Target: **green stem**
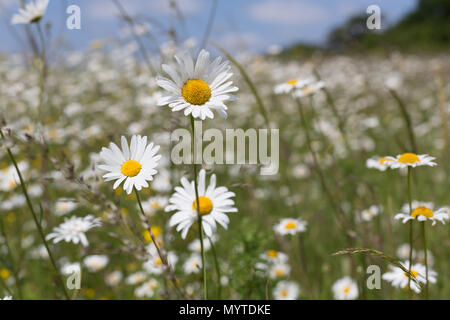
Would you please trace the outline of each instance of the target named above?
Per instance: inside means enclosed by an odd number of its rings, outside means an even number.
[[[413,220],[410,220],[409,225],[410,223],[409,242],[410,246],[409,259],[409,274],[411,274],[412,263],[413,249]],[[408,189],[408,199],[410,214],[411,216],[412,210],[412,206],[411,185],[411,167],[408,167],[407,181]],[[411,276],[409,276],[408,285],[408,291],[410,299],[411,299],[412,295],[412,291],[410,286],[411,280]]]
[[[212,240],[208,237],[211,247],[211,253],[212,251],[215,267],[215,269],[217,277],[218,291],[217,296],[218,294],[218,300],[221,300],[221,293],[222,289],[221,280],[221,275],[220,268],[217,257],[215,248]]]
[[[206,266],[204,244],[204,238],[202,224],[202,217],[200,211],[200,206],[198,190],[197,171],[197,166],[195,162],[195,122],[192,114],[190,118],[191,122],[192,136],[193,137],[192,144],[192,156],[194,175],[194,184],[196,197],[197,209],[198,222],[199,232],[199,236],[201,247],[202,264],[203,282],[203,296],[206,301],[207,299],[207,285],[206,270]]]
[[[52,254],[44,235],[43,231],[33,207],[26,188],[23,178],[16,161],[14,156],[9,148],[7,148],[7,153],[15,168],[18,175],[23,193],[26,199],[27,204],[33,217],[33,219],[37,228],[42,241],[43,241],[45,247],[50,259],[52,265],[56,273],[58,279],[63,290],[64,295],[67,300],[71,300],[68,294],[61,275],[59,270],[56,265],[55,261]],[[3,133],[0,128],[0,135],[4,140],[5,138]]]
[[[165,266],[176,291],[183,298],[183,294],[179,288],[177,282],[177,278],[176,280],[175,274],[166,256],[162,252],[156,240],[156,238],[153,233],[150,223],[144,211],[138,190],[136,189],[135,188],[135,192],[139,207],[143,218],[148,227],[149,228],[147,228],[153,243],[162,262]]]
[[[426,221],[423,221],[422,223],[422,227],[423,245],[424,255],[426,271],[426,275],[425,294],[425,299],[427,299],[428,301],[429,295],[428,286],[429,288],[428,279],[428,262],[427,251],[426,232],[426,225],[425,227]]]

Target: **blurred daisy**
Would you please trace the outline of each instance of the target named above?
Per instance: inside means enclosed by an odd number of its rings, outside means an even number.
[[[216,187],[216,174],[211,174],[210,183],[206,188],[206,173],[203,168],[199,173],[198,181],[199,209],[202,219],[202,227],[208,237],[211,237],[216,230],[216,222],[223,226],[226,230],[229,222],[229,217],[224,213],[233,212],[238,212],[234,206],[234,202],[231,198],[236,195],[232,192],[228,191],[226,187]],[[176,191],[169,200],[170,205],[165,208],[166,212],[173,211],[177,212],[170,218],[169,223],[170,228],[177,225],[176,231],[181,231],[182,238],[185,239],[188,231],[192,224],[197,221],[197,204],[194,181],[190,182],[184,176],[181,180],[182,187],[175,187]]]
[[[64,275],[72,275],[72,274],[81,272],[81,264],[78,262],[71,263],[69,262],[67,263],[65,263],[61,268],[61,273]]]
[[[290,79],[283,83],[279,84],[275,86],[274,91],[277,94],[289,93],[295,89],[298,89],[303,87],[313,82],[309,79],[293,78],[294,79]]]
[[[135,289],[135,293],[136,297],[141,298],[150,298],[154,296],[155,290],[159,286],[158,282],[154,279],[150,279],[137,288]]]
[[[312,95],[318,92],[325,87],[325,83],[322,81],[315,81],[317,82],[312,82],[302,87],[297,89],[293,92],[293,96],[299,98]]]
[[[277,262],[271,266],[269,270],[269,277],[272,279],[280,278],[281,277],[285,277],[289,275],[291,270],[291,267],[286,263]]]
[[[201,253],[201,243],[199,239],[196,239],[189,243],[188,248],[191,251]],[[206,252],[211,248],[211,244],[210,241],[204,241],[204,251]]]
[[[381,207],[376,205],[373,205],[368,208],[363,210],[360,212],[359,213],[357,217],[358,217],[360,221],[367,221],[365,222],[371,221],[373,217],[377,216],[380,212],[381,211]]]
[[[169,93],[158,100],[158,105],[169,105],[173,112],[184,110],[184,115],[189,116],[191,113],[194,118],[199,118],[204,121],[207,118],[215,118],[212,110],[216,110],[219,115],[224,118],[227,117],[225,101],[234,100],[235,96],[230,93],[237,91],[238,87],[232,86],[232,81],[228,81],[232,75],[228,61],[222,62],[222,58],[218,57],[211,63],[209,51],[201,50],[196,61],[195,66],[191,56],[188,52],[184,53],[182,60],[176,56],[175,57],[179,67],[175,67],[163,64],[162,69],[169,75],[171,79],[163,77],[157,77],[157,84]]]
[[[148,273],[153,274],[161,274],[164,270],[164,266],[163,262],[159,256],[157,251],[153,243],[151,243],[148,247],[147,245],[147,250],[150,256],[148,260],[143,264],[143,267]],[[167,259],[169,264],[173,267],[174,267],[178,259],[177,255],[175,253],[171,252],[167,252]]]
[[[55,213],[57,216],[61,216],[66,214],[72,211],[77,207],[77,202],[65,199],[64,199],[62,200],[58,200],[55,205]]]
[[[409,220],[426,221],[428,220],[431,221],[433,226],[435,225],[437,221],[441,222],[445,225],[445,221],[449,219],[449,208],[445,207],[439,209],[435,211],[433,209],[426,206],[420,206],[412,210],[411,214],[405,213],[400,213],[396,214],[394,218],[397,220],[401,219],[403,223],[407,223]]]
[[[83,261],[83,262],[87,269],[91,272],[96,272],[101,270],[105,268],[109,261],[109,260],[108,256],[104,255],[91,255],[86,257]]]
[[[115,143],[110,143],[109,148],[103,147],[100,155],[106,163],[106,165],[99,165],[99,168],[109,172],[103,175],[106,181],[116,180],[113,187],[115,190],[125,180],[123,188],[129,195],[135,187],[138,191],[149,186],[147,182],[153,180],[153,176],[157,173],[156,167],[161,156],[156,154],[160,147],[151,143],[147,146],[147,137],[132,135],[130,147],[125,137],[121,136],[121,151]]]
[[[419,250],[417,254],[417,259],[420,263],[425,264],[425,254],[424,250]],[[431,251],[429,250],[427,250],[427,258],[428,264],[429,266],[433,266],[435,260],[433,255]]]
[[[105,277],[105,283],[109,286],[113,287],[119,284],[123,277],[123,275],[121,271],[117,270],[107,274]]]
[[[195,273],[193,274],[199,273],[202,267],[202,259],[200,255],[196,253],[193,253],[185,262],[183,265],[184,272],[187,274],[188,274]]]
[[[384,157],[388,160],[385,161],[392,161],[390,168],[394,169],[398,168],[402,168],[422,166],[434,166],[437,164],[432,161],[436,159],[426,154],[419,155],[412,153],[405,153],[403,154],[399,155],[398,154],[396,158],[392,157]]]
[[[289,218],[285,218],[281,220],[279,224],[275,225],[274,228],[275,232],[281,235],[294,235],[297,233],[306,231],[307,222],[303,221],[300,219]]]
[[[376,169],[380,171],[384,171],[388,168],[389,168],[392,163],[394,163],[394,160],[390,157],[385,157],[377,158],[379,157],[375,158],[371,158],[366,160],[366,167],[368,168],[372,168]]]
[[[146,273],[139,271],[140,272],[136,272],[130,275],[126,278],[125,282],[130,285],[135,285],[143,282],[146,280],[147,280],[148,275]]]
[[[268,262],[272,262],[274,263],[279,262],[283,263],[287,261],[288,259],[287,255],[281,252],[277,252],[276,250],[268,250],[260,255],[260,259],[261,259]]]
[[[32,1],[26,4],[24,8],[19,8],[19,14],[14,14],[11,20],[11,24],[26,24],[35,23],[41,20],[45,13],[49,2],[49,0],[35,0],[34,2]]]
[[[12,297],[13,296],[5,296],[2,298],[0,298],[0,300],[13,300]]]
[[[396,253],[397,257],[404,260],[409,259],[410,250],[410,246],[409,243],[404,243],[397,248]],[[415,250],[413,248],[412,257],[414,258],[416,254]]]
[[[144,211],[150,215],[153,215],[156,211],[164,209],[168,203],[168,198],[164,196],[156,196],[142,202],[142,205],[144,209]]]
[[[351,278],[347,276],[338,280],[333,284],[332,289],[334,295],[334,299],[339,300],[353,300],[358,298],[358,293],[359,295],[357,283]]]
[[[299,286],[294,282],[290,281],[282,281],[278,282],[274,289],[273,294],[274,298],[277,300],[295,300],[297,299],[300,292]]]
[[[88,246],[89,243],[85,234],[87,231],[95,227],[101,226],[100,219],[90,215],[83,217],[79,217],[73,216],[70,218],[66,218],[64,222],[57,227],[54,228],[52,233],[51,233],[46,236],[46,240],[53,239],[53,243],[57,243],[63,240],[66,242],[71,242],[75,244],[81,243],[84,246]]]
[[[391,285],[398,288],[405,289],[408,287],[409,278],[408,274],[404,272],[401,268],[394,266],[390,265],[390,271],[382,275],[382,279],[387,281],[391,283]],[[411,266],[411,273],[413,278],[418,282],[424,284],[427,282],[425,277],[426,273],[426,266],[418,263]],[[435,283],[437,274],[434,270],[428,269],[428,279],[430,283]],[[417,293],[420,293],[421,289],[418,283],[414,281],[410,281],[412,290]],[[407,270],[409,270],[409,260],[404,262],[400,262],[403,267]]]

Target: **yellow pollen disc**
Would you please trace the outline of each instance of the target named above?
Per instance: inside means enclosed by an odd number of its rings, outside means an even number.
[[[434,215],[432,210],[426,207],[422,206],[420,206],[413,210],[411,214],[412,217],[415,218],[420,215],[422,215],[426,217],[426,218],[430,218]]]
[[[404,153],[398,158],[398,162],[406,164],[412,164],[420,161],[419,157],[417,155],[413,153]]]
[[[276,258],[278,255],[277,251],[273,250],[269,250],[267,253],[267,256],[271,258]]]
[[[385,157],[383,157],[379,160],[379,164],[383,165],[386,161],[387,162],[391,161],[391,160]]]
[[[297,224],[293,222],[289,222],[285,225],[285,229],[293,229],[297,227]]]
[[[298,81],[297,79],[292,79],[290,80],[289,81],[288,79],[287,84],[291,85],[295,85]]]
[[[157,265],[161,265],[162,264],[162,260],[158,257],[155,261],[155,262]]]
[[[349,293],[350,289],[350,287],[348,286],[346,286],[343,291],[345,292],[343,293]]]
[[[280,269],[279,269],[275,271],[275,274],[280,277],[284,275],[284,272]]]
[[[141,164],[138,162],[134,160],[128,160],[122,164],[121,170],[122,174],[123,174],[128,177],[133,177],[139,174],[139,173],[141,169]]]
[[[151,204],[151,208],[155,209],[159,208],[159,206],[158,202],[152,202]]]
[[[200,202],[199,210],[201,215],[205,215],[210,213],[211,212],[213,208],[213,204],[211,200],[207,197],[203,196],[199,196],[199,204]],[[193,210],[197,210],[197,200],[194,200],[193,204],[192,205]]]
[[[412,277],[415,278],[418,276],[418,272],[412,269],[411,268],[410,274],[411,272]],[[405,271],[404,276],[408,278],[408,275]]]
[[[281,295],[284,297],[286,297],[288,293],[287,290],[283,289],[281,292]]]
[[[211,89],[208,84],[204,81],[199,79],[192,79],[187,81],[184,85],[182,89],[182,95],[185,101],[189,102],[190,104],[197,105],[202,105],[210,99],[211,95]]]

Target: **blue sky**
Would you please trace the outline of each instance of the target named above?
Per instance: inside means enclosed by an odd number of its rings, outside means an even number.
[[[345,21],[352,14],[364,12],[369,5],[376,4],[380,6],[382,15],[382,24],[395,21],[404,14],[414,8],[417,0],[218,0],[216,16],[210,38],[231,50],[244,46],[253,51],[263,51],[273,44],[285,46],[298,41],[317,43],[323,42],[330,29]],[[121,23],[117,19],[118,11],[110,0],[51,0],[44,22],[51,24],[52,39],[64,39],[68,48],[81,49],[88,48],[93,39],[119,39]],[[139,14],[156,22],[154,32],[159,33],[158,25],[166,29],[173,25],[178,25],[177,30],[184,36],[191,36],[199,39],[203,34],[212,2],[212,0],[177,0],[183,14],[185,23],[181,28],[168,4],[170,0],[119,0],[130,14]],[[22,26],[11,26],[9,22],[12,14],[17,11],[19,0],[0,0],[0,40],[0,52],[21,50],[18,37],[24,39]],[[81,30],[68,30],[65,25],[65,20],[68,16],[65,11],[69,4],[77,4],[81,10]]]

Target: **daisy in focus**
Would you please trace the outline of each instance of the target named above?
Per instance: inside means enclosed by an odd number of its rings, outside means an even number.
[[[334,299],[339,300],[353,300],[357,299],[359,294],[358,289],[357,283],[351,278],[347,276],[338,280],[333,284],[332,289],[334,295]]]
[[[223,118],[227,118],[227,107],[224,102],[236,99],[232,92],[236,92],[238,88],[232,85],[232,81],[228,81],[232,75],[228,61],[222,62],[222,58],[218,57],[214,60],[210,62],[210,53],[202,49],[195,63],[188,52],[184,53],[183,58],[175,57],[178,67],[162,64],[162,68],[171,78],[161,77],[157,77],[157,84],[169,93],[158,100],[158,106],[169,105],[173,112],[184,110],[184,115],[187,116],[191,114],[194,118],[199,118],[202,120],[209,118],[214,119],[213,109]]]
[[[273,295],[276,300],[295,300],[297,299],[300,292],[299,286],[294,282],[290,281],[281,281],[279,282],[278,282],[273,291]]]
[[[390,266],[390,271],[383,274],[382,279],[387,281],[391,283],[391,285],[398,288],[405,289],[408,287],[409,278],[408,274],[404,272],[401,268],[394,266]],[[412,276],[415,281],[410,281],[412,290],[417,293],[421,293],[421,286],[417,283],[426,284],[426,266],[418,263],[411,266],[411,272]],[[428,269],[428,279],[430,283],[436,283],[436,278],[437,274],[434,270]],[[409,270],[409,260],[404,262],[400,262],[403,267],[407,270]]]
[[[436,162],[432,162],[436,159],[426,154],[418,155],[414,153],[406,153],[399,155],[395,157],[384,157],[387,159],[384,161],[392,161],[390,164],[390,168],[394,169],[401,168],[413,167],[422,166],[436,166]]]
[[[19,14],[14,14],[11,20],[11,24],[25,24],[36,23],[40,21],[44,15],[48,6],[49,0],[35,0],[34,2],[32,1],[26,4],[24,8],[19,8]]]
[[[166,212],[175,211],[177,212],[170,218],[169,223],[170,228],[177,225],[176,230],[181,232],[181,237],[185,239],[189,230],[193,223],[197,221],[197,215],[198,207],[202,218],[202,227],[208,237],[211,237],[216,230],[216,222],[223,226],[226,230],[229,222],[229,218],[225,213],[238,211],[234,206],[234,202],[231,198],[236,195],[225,187],[216,187],[216,175],[212,173],[209,186],[206,186],[206,171],[203,169],[199,171],[198,182],[199,208],[197,202],[195,190],[194,181],[189,182],[184,176],[181,180],[182,187],[175,187],[176,191],[169,200],[169,205],[165,208]]]
[[[431,205],[425,206],[427,205],[416,206],[412,211],[411,214],[405,213],[400,213],[396,214],[394,218],[403,222],[401,223],[406,223],[410,220],[425,221],[432,221],[433,227],[438,221],[445,225],[445,220],[449,220],[449,208],[445,207],[441,208],[437,210],[433,210],[433,206]],[[409,206],[408,209],[404,211],[404,207],[402,211],[407,212],[409,211]]]
[[[307,222],[303,221],[300,219],[289,218],[285,218],[280,221],[280,223],[274,226],[274,229],[277,234],[284,235],[294,235],[300,232],[302,232],[306,231]]]
[[[50,240],[53,239],[53,243],[57,243],[63,240],[66,242],[71,242],[75,244],[81,243],[83,246],[87,247],[89,243],[85,234],[86,232],[95,227],[98,227],[102,225],[99,218],[95,218],[94,216],[90,215],[83,217],[79,217],[73,216],[68,219],[66,218],[64,222],[57,227],[54,228],[52,233],[51,233],[46,236],[46,240]]]
[[[160,147],[151,143],[147,146],[147,136],[133,135],[129,146],[127,140],[123,135],[121,138],[121,144],[122,150],[114,143],[111,142],[109,148],[103,147],[100,155],[106,164],[98,166],[99,168],[109,172],[102,176],[107,181],[115,180],[113,187],[115,189],[124,181],[123,189],[129,194],[133,191],[133,187],[140,190],[149,186],[148,181],[152,181],[154,175],[158,172],[155,169],[161,156],[156,154]]]

